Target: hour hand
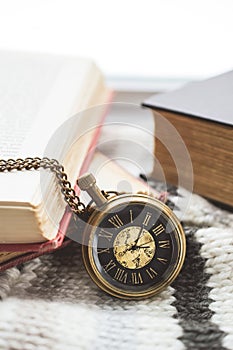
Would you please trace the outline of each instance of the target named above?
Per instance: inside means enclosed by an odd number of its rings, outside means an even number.
[[[143,248],[150,248],[150,246],[146,246],[142,245],[144,246],[139,246],[135,247],[140,249]]]
[[[136,247],[139,248],[150,248],[150,246],[146,246],[144,245],[148,244],[152,242],[151,240],[149,241],[148,241]]]

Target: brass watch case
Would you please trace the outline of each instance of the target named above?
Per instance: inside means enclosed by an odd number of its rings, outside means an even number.
[[[85,267],[88,273],[95,284],[104,291],[113,296],[124,299],[141,299],[149,297],[159,293],[174,281],[183,266],[186,252],[186,243],[184,231],[179,221],[176,216],[169,207],[160,201],[147,195],[139,194],[131,195],[133,194],[125,194],[123,195],[117,196],[111,199],[98,211],[94,210],[84,231],[84,243],[82,247],[82,255]],[[178,254],[176,262],[171,274],[161,283],[145,291],[135,292],[122,290],[107,282],[100,272],[97,268],[93,256],[93,249],[92,244],[96,228],[102,220],[106,213],[107,212],[111,211],[121,205],[129,202],[135,204],[143,204],[155,207],[161,211],[171,222],[177,234],[178,240]]]

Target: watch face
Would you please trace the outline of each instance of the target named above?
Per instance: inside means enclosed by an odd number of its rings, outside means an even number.
[[[109,201],[102,211],[95,211],[84,233],[87,238],[87,245],[83,245],[83,254],[84,262],[88,272],[96,284],[105,291],[115,296],[125,298],[141,298],[153,295],[159,292],[173,281],[181,269],[184,260],[185,252],[185,237],[181,226],[172,211],[165,205],[159,201],[144,195],[123,195],[115,198]]]

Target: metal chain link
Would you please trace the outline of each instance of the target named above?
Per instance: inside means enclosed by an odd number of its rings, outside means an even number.
[[[80,200],[80,198],[76,195],[75,191],[72,187],[70,182],[68,180],[67,175],[64,170],[64,167],[55,159],[50,159],[46,157],[41,158],[37,157],[32,158],[28,157],[24,159],[19,158],[17,159],[10,159],[6,160],[0,159],[0,172],[9,172],[15,170],[19,171],[26,170],[32,170],[30,169],[38,170],[39,168],[48,169],[53,172],[58,180],[58,182],[61,187],[61,191],[63,195],[65,200],[68,204],[71,209],[75,214],[79,214],[85,211],[86,207]]]

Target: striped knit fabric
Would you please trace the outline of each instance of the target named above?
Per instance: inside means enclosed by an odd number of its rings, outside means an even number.
[[[105,348],[135,350],[154,349],[158,350],[169,349],[179,350],[184,349],[233,349],[233,214],[217,208],[198,196],[193,195],[190,208],[183,220],[187,239],[187,254],[185,264],[179,276],[173,284],[158,296],[141,301],[125,301],[116,299],[105,294],[94,285],[85,272],[81,258],[80,248],[76,243],[62,250],[42,257],[18,267],[6,271],[0,275],[0,349],[19,350],[28,350],[41,349],[45,350],[88,349],[101,350]]]

